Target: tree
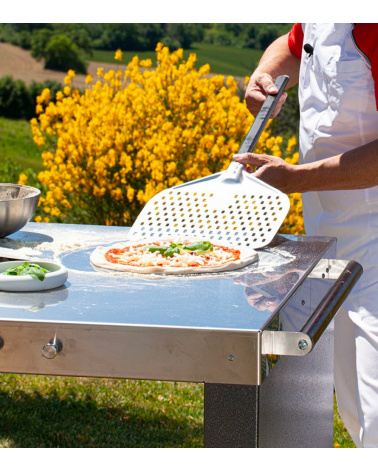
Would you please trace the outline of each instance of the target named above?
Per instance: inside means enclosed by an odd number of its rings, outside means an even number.
[[[55,34],[54,31],[46,29],[42,29],[33,33],[31,55],[38,59],[44,59],[45,63],[45,68],[67,72],[69,69],[73,69],[77,73],[86,73],[86,65],[82,55],[82,50],[67,36],[60,34]]]
[[[71,39],[63,35],[53,35],[50,39],[46,46],[45,53],[45,67],[50,69],[63,71],[67,72],[69,69],[73,69],[77,73],[86,73],[86,65],[81,55],[81,51]]]

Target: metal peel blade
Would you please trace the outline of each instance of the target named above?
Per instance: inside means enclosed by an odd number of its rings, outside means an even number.
[[[258,179],[246,171],[243,165],[233,161],[227,170],[162,191],[148,202],[131,228],[128,236],[131,240],[173,238],[185,237],[207,239],[237,246],[243,246],[244,250],[259,248],[269,244],[280,227],[290,208],[290,202],[288,196]],[[238,153],[251,152],[255,146],[271,115],[289,79],[287,76],[279,76],[276,81],[278,94],[268,96],[253,123]]]

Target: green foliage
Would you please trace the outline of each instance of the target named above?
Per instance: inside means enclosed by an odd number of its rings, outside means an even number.
[[[28,88],[23,81],[14,79],[10,76],[5,76],[0,79],[0,116],[15,119],[26,119],[28,120],[35,116],[36,97],[40,94],[43,88],[49,88],[53,97],[57,91],[63,89],[63,85],[57,82],[50,80],[40,83],[32,82]]]
[[[114,51],[119,48],[125,51],[129,50],[134,51],[154,50],[158,42],[160,41],[164,34],[164,30],[161,24],[150,23],[134,24],[135,23],[120,24],[114,23],[116,24],[107,24],[97,25],[96,33],[98,37],[93,42],[93,48],[96,49],[110,50]]]
[[[80,50],[86,52],[84,53],[90,54],[92,50],[92,39],[90,26],[89,24],[75,23],[63,24],[59,23],[57,24],[53,24],[54,33],[57,35],[63,35],[69,38]]]
[[[10,23],[5,24],[0,24],[0,42],[5,42],[27,49],[31,49],[31,44],[33,31],[43,29],[51,29],[50,24],[40,23],[30,23],[32,24],[24,23]]]
[[[41,190],[43,189],[38,179],[38,175],[33,169],[29,168],[26,169],[17,162],[9,158],[3,160],[2,156],[0,156],[0,183],[17,183],[19,179],[19,174],[24,173],[28,178],[28,184]]]
[[[4,77],[0,78],[0,116],[11,118],[22,118],[27,119],[31,113],[31,105],[30,94],[24,82],[20,80],[14,80],[9,75]]]
[[[240,24],[230,23],[222,24],[213,24],[205,30],[204,42],[214,44],[226,46],[236,46],[246,48],[260,49],[265,50],[268,45],[280,36],[287,33],[293,24],[281,23],[244,23]]]
[[[205,29],[208,25],[197,23],[118,23],[104,24],[100,23],[92,24],[61,24],[57,23],[45,24],[0,24],[0,41],[6,42],[20,46],[26,49],[32,49],[34,57],[45,58],[45,49],[52,36],[65,36],[82,52],[89,53],[92,49],[115,50],[119,48],[125,51],[153,51],[159,41],[171,47],[178,47],[189,48],[194,41],[202,41]]]
[[[86,73],[86,64],[83,55],[83,50],[68,36],[61,34],[56,34],[52,31],[48,29],[41,29],[33,32],[32,40],[31,55],[37,59],[44,59],[45,63],[45,67],[49,69],[67,72],[69,69],[73,69],[77,73]],[[84,34],[83,42],[86,46],[84,47],[88,48],[88,45],[85,41],[86,37]]]
[[[82,54],[78,46],[69,38],[63,35],[53,35],[46,46],[44,57],[45,61],[45,67],[49,69],[67,72],[68,70],[72,69],[77,73],[86,73],[87,66],[83,59]]]
[[[162,39],[161,42],[165,45],[173,49],[181,47],[185,49],[190,48],[193,42],[199,42],[203,40],[204,34],[204,29],[203,25],[197,23],[195,24],[172,23],[165,25],[165,35]]]
[[[16,163],[10,159],[6,159],[4,162],[2,156],[0,156],[0,183],[17,183],[19,179],[19,175],[22,171],[22,167],[17,163]]]

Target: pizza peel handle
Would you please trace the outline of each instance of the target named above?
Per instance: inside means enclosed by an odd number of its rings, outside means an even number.
[[[165,190],[156,195],[147,203],[130,230],[128,236],[130,240],[177,238],[197,238],[216,241],[235,246],[241,246],[244,250],[260,248],[268,244],[279,229],[290,207],[288,196],[258,179],[246,171],[243,165],[233,161],[226,171],[212,175]],[[267,123],[288,81],[288,76],[281,76],[276,79],[277,95],[268,96],[241,146],[239,153],[252,151]]]
[[[268,95],[254,121],[238,152],[238,154],[248,153],[253,151],[275,108],[289,80],[289,76],[284,75],[277,77],[275,84],[278,91],[276,95]],[[225,173],[223,179],[237,179],[244,166],[236,161],[232,161]]]

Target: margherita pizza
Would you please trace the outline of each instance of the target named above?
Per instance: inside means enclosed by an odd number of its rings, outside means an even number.
[[[251,249],[245,251],[218,243],[200,240],[176,239],[178,240],[138,241],[132,241],[112,247],[98,247],[91,255],[90,259],[92,264],[97,267],[114,271],[131,272],[145,274],[182,274],[227,271],[241,268],[255,261],[258,257],[256,252]]]

